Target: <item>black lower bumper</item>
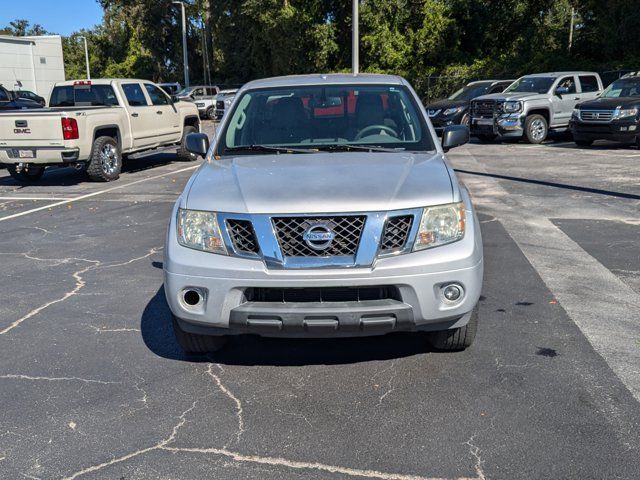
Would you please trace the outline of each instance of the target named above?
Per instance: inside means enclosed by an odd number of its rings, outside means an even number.
[[[181,319],[177,320],[183,330],[198,334],[221,335],[254,334],[271,337],[308,338],[351,337],[380,335],[395,332],[444,330],[461,326],[467,323],[470,314],[442,318],[435,322],[416,324],[412,306],[397,300],[373,300],[356,302],[325,302],[321,303],[301,302],[282,303],[276,302],[247,302],[231,310],[228,328],[224,328],[192,323]]]
[[[572,121],[570,125],[571,132],[575,140],[586,140],[590,141],[595,140],[607,140],[625,143],[633,143],[640,135],[640,126],[635,123],[628,123],[614,122],[605,124],[585,123]]]

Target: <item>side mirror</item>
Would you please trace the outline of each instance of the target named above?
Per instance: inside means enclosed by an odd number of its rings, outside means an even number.
[[[170,95],[170,98],[173,103],[177,103],[179,101],[178,97],[174,94]]]
[[[468,143],[470,138],[469,127],[462,125],[452,125],[445,128],[443,132],[442,139],[442,147],[445,152],[449,151],[452,148]]]
[[[563,96],[561,95],[568,94],[569,90],[567,87],[557,87],[555,91],[556,95]]]
[[[200,133],[191,133],[186,136],[185,144],[186,148],[189,152],[197,155],[203,158],[205,157],[209,148],[209,140],[206,134]]]

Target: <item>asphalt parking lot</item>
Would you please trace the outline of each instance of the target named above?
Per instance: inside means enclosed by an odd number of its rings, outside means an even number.
[[[449,157],[474,198],[482,223],[485,251],[485,282],[480,304],[480,329],[474,346],[463,353],[431,352],[423,335],[401,334],[365,339],[313,340],[235,338],[222,353],[196,361],[184,358],[175,342],[162,287],[162,247],[171,206],[197,165],[177,162],[168,151],[129,161],[117,183],[91,183],[73,170],[50,171],[38,185],[20,186],[0,169],[0,261],[4,272],[0,300],[0,478],[56,479],[316,479],[369,478],[389,480],[463,479],[635,479],[640,472],[640,149],[601,144],[583,150],[563,140],[539,146],[512,143],[483,145],[473,143],[451,151]]]

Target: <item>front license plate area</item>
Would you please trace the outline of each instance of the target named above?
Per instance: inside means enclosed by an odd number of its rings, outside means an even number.
[[[474,119],[474,124],[479,125],[493,125],[493,121],[492,119],[488,119],[481,118],[477,119]]]

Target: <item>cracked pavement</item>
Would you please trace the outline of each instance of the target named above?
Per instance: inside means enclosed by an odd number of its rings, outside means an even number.
[[[73,170],[47,172],[41,184],[19,187],[0,169],[0,258],[3,274],[0,304],[0,478],[75,479],[323,479],[366,478],[390,480],[553,478],[637,478],[640,449],[640,409],[634,375],[639,377],[640,318],[630,307],[638,301],[640,201],[487,176],[499,174],[640,195],[637,150],[596,148],[586,155],[560,144],[533,148],[522,144],[470,145],[450,152],[453,166],[471,173],[461,173],[477,203],[484,235],[486,270],[477,341],[467,352],[446,354],[430,351],[423,335],[401,334],[364,339],[296,340],[237,337],[219,354],[195,360],[184,358],[175,343],[162,287],[162,248],[170,207],[192,172],[165,152],[131,161],[117,184],[88,184]],[[544,250],[534,226],[550,235],[554,243]],[[616,287],[604,298],[596,288]]]

